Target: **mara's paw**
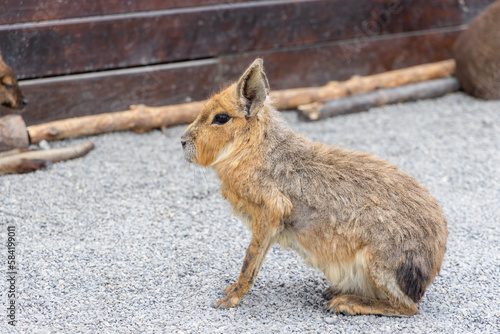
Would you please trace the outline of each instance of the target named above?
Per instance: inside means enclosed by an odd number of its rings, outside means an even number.
[[[223,290],[223,294],[226,295],[230,293],[235,292],[238,290],[238,286],[239,284],[237,280],[236,282],[228,286]]]
[[[215,308],[217,308],[222,307],[228,309],[237,306],[239,302],[240,298],[233,292],[232,293],[228,293],[226,296],[221,299],[216,303],[215,304]]]
[[[322,295],[326,300],[330,300],[334,298],[335,297],[340,296],[342,293],[342,291],[335,287],[332,286],[328,288],[322,293]]]
[[[366,315],[370,314],[388,316],[405,317],[418,313],[418,309],[415,305],[406,307],[400,305],[394,306],[389,303],[389,301],[372,299],[354,295],[341,295],[334,298],[327,302],[326,309],[336,313],[340,313],[346,315]]]
[[[356,305],[352,303],[349,297],[350,296],[338,296],[334,297],[326,303],[326,309],[332,312],[342,314],[348,316],[352,315],[361,314],[360,310],[357,310],[357,309]]]

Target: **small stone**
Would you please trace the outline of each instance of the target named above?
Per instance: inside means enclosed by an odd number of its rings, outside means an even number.
[[[51,149],[51,147],[49,143],[45,140],[43,140],[39,142],[38,146],[43,150],[47,150]]]
[[[331,316],[333,317],[324,317],[323,319],[325,323],[329,324],[333,324],[337,322],[338,320],[339,319],[335,316]]]

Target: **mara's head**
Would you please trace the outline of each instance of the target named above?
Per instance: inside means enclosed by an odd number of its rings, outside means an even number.
[[[257,129],[259,121],[270,107],[268,81],[263,69],[263,63],[261,59],[256,59],[244,73],[239,80],[211,98],[202,109],[196,120],[186,129],[181,138],[185,159],[203,166],[209,166],[220,160],[243,144],[248,144],[248,140]]]
[[[4,63],[0,53],[0,104],[8,107],[14,109],[19,109],[25,106],[27,103],[23,96],[21,92],[16,78],[13,72],[9,66]]]

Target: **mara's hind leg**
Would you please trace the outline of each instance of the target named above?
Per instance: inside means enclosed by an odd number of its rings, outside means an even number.
[[[391,316],[410,316],[419,312],[415,304],[411,305],[404,305],[397,303],[392,303],[388,300],[381,300],[364,297],[356,295],[341,295],[333,298],[327,302],[327,309],[337,313],[340,313],[348,315],[367,315],[369,314]]]
[[[363,291],[345,290],[338,294],[339,290],[333,287],[325,292],[326,297],[331,297],[327,303],[326,308],[335,312],[351,315],[365,315],[370,314],[392,316],[409,316],[419,313],[415,301],[419,300],[427,284],[425,275],[418,275],[413,272],[422,272],[419,267],[415,266],[413,262],[408,265],[408,261],[402,264],[394,271],[388,270],[388,266],[380,264],[371,260],[367,253],[365,253],[365,261],[359,270],[365,274],[364,279],[358,279],[358,285],[363,286]],[[418,298],[412,298],[416,294]],[[412,291],[418,291],[418,294]]]

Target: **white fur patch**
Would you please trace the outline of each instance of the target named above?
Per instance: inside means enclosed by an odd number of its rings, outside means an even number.
[[[345,291],[355,292],[365,296],[375,298],[376,296],[376,288],[370,281],[367,275],[367,266],[365,258],[365,248],[357,252],[353,261],[351,262],[335,263],[328,264],[323,270],[328,281],[332,282],[336,288]]]
[[[334,286],[340,290],[349,293],[353,293],[372,298],[378,298],[383,297],[374,285],[370,281],[367,274],[368,271],[365,256],[366,249],[362,249],[356,252],[353,262],[340,262],[336,261],[330,262],[325,262],[325,259],[319,258],[305,248],[290,234],[286,230],[278,236],[276,241],[283,247],[290,247],[299,253],[304,259],[306,263],[312,267],[320,269],[324,273],[327,280]]]
[[[219,152],[219,153],[216,159],[212,162],[211,166],[213,166],[224,159],[228,157],[231,153],[234,145],[232,143],[227,145]]]

